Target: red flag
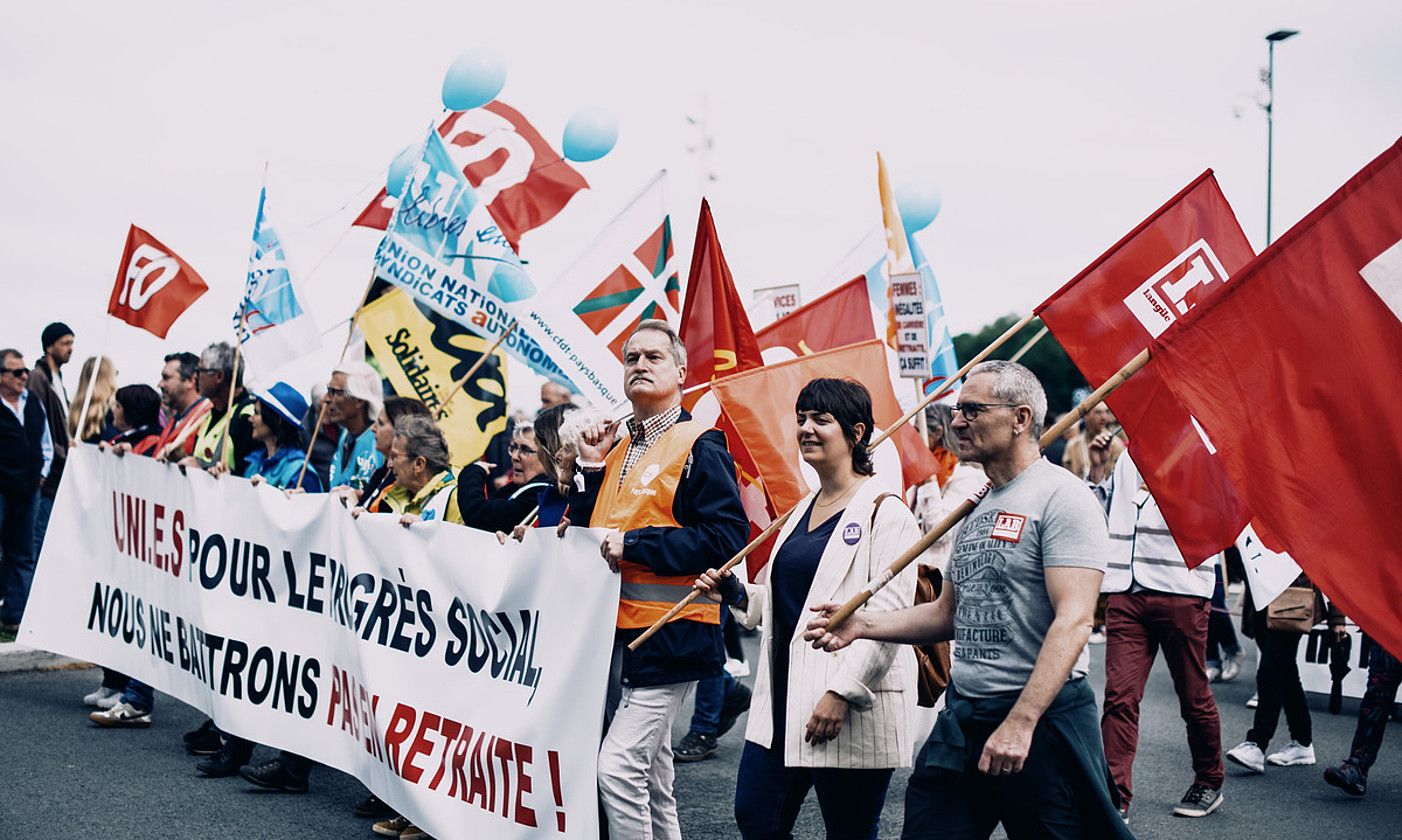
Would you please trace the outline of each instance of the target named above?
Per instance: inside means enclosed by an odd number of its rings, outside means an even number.
[[[110,296],[107,310],[109,314],[129,324],[143,329],[163,339],[176,319],[207,290],[207,285],[189,264],[147,232],[133,225],[129,230],[114,287]]]
[[[783,347],[796,355],[805,355],[854,344],[876,338],[865,277],[859,276],[760,330],[757,336],[760,347],[767,352]],[[941,465],[924,444],[918,430],[908,423],[896,432],[895,439],[901,455],[902,483],[907,488],[921,483],[942,471]],[[890,381],[888,375],[877,379],[859,379],[872,391],[885,390],[873,383]],[[898,412],[888,420],[892,422],[900,417]]]
[[[1370,635],[1391,652],[1402,654],[1402,550],[1394,532],[1402,509],[1397,497],[1402,474],[1402,412],[1396,411],[1402,365],[1402,144],[1399,140],[1236,276],[1228,289],[1168,330],[1153,351],[1163,381],[1201,423],[1218,448],[1218,457],[1271,539],[1279,541],[1315,583]]]
[[[1176,320],[1223,289],[1229,277],[1253,259],[1252,249],[1209,169],[1052,296],[1036,310],[1087,380],[1095,385],[1106,381]],[[1152,361],[1109,396],[1107,402],[1129,435],[1129,450],[1160,507],[1177,544],[1191,568],[1235,542],[1251,515],[1183,405],[1167,390]]]
[[[547,222],[561,211],[574,194],[588,186],[582,176],[559,156],[540,134],[519,112],[499,101],[493,101],[479,109],[450,113],[439,126],[439,132],[451,148],[456,146],[455,157],[465,161],[463,172],[514,249],[518,249],[521,236]],[[395,205],[383,189],[352,224],[386,230]]]

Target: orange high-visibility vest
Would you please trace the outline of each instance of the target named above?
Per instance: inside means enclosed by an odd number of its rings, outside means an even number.
[[[626,443],[616,446],[606,459],[606,470],[589,526],[625,531],[645,527],[680,527],[673,513],[673,502],[694,442],[708,429],[695,421],[677,422],[651,445],[620,483],[620,476],[628,447]],[[691,592],[695,576],[662,576],[654,574],[647,566],[625,560],[619,564],[622,580],[616,627],[624,629],[648,628]],[[720,623],[719,605],[699,598],[680,612],[673,620],[689,620],[712,624]]]

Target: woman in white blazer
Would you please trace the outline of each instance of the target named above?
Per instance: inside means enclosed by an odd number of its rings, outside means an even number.
[[[869,392],[853,380],[815,379],[806,385],[797,399],[798,440],[803,459],[819,474],[820,488],[801,502],[778,538],[762,584],[743,584],[729,572],[707,571],[695,585],[711,599],[730,606],[736,618],[748,627],[762,626],[758,668],[736,788],[736,819],[743,838],[788,838],[809,789],[815,789],[829,838],[875,838],[892,769],[910,765],[913,748],[910,718],[915,704],[915,659],[909,646],[865,641],[834,654],[814,650],[802,637],[810,609],[823,602],[848,600],[921,536],[914,518],[899,497],[878,492],[867,448],[874,424]],[[892,610],[912,605],[915,585],[913,564],[870,600],[871,609]]]

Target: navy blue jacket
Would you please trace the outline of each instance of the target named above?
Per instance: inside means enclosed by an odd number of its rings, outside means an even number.
[[[719,567],[745,546],[749,532],[748,518],[741,503],[733,459],[727,449],[723,433],[710,429],[696,440],[690,454],[690,467],[684,471],[673,505],[673,514],[682,527],[646,527],[625,531],[623,559],[647,566],[654,574],[696,576],[710,568]],[[682,619],[668,624],[633,653],[624,649],[622,684],[643,687],[693,681],[719,675],[725,659],[721,627]],[[589,522],[605,470],[584,470],[585,490],[570,493],[570,522],[583,525]],[[624,646],[643,633],[642,629],[618,629],[614,643]],[[690,415],[683,411],[680,422],[690,422]]]

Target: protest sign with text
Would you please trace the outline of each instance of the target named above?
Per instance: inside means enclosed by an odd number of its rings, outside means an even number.
[[[273,487],[128,457],[79,446],[69,461],[19,637],[25,644],[112,666],[210,714],[221,729],[347,771],[436,838],[597,836],[595,771],[619,582],[598,559],[599,533],[575,528],[560,540],[551,531],[529,531],[523,544],[502,546],[489,534],[437,521],[403,528],[394,515],[368,514],[356,519],[329,495],[286,496]]]

